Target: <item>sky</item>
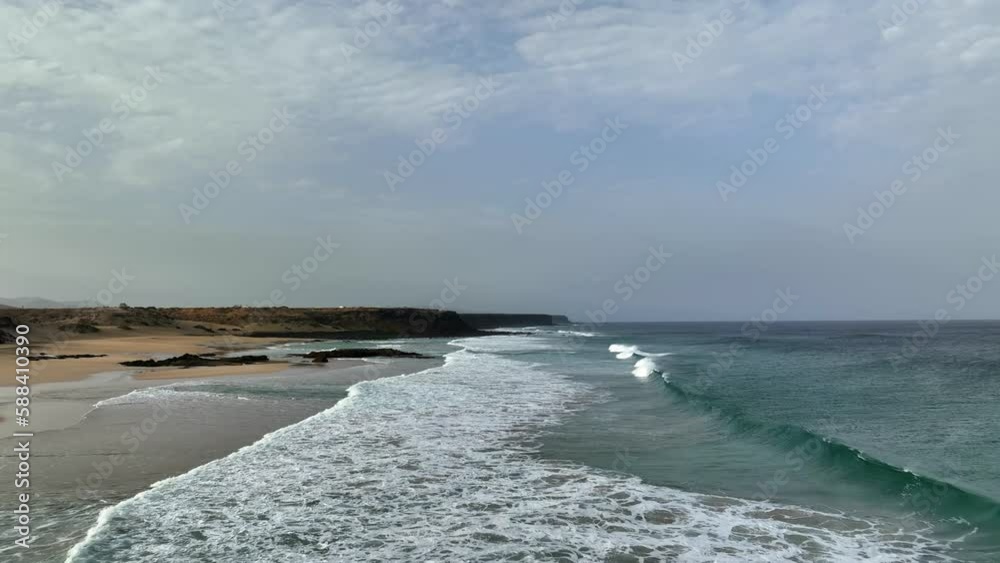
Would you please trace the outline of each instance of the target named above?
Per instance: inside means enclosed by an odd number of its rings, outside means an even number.
[[[1000,318],[1000,279],[989,265],[1000,249],[997,149],[1000,145],[1000,4],[986,0],[865,1],[441,0],[408,1],[2,0],[0,15],[0,224],[0,296],[126,302],[136,305],[442,306],[463,311],[546,312],[617,321],[752,319],[772,308],[779,291],[796,297],[780,319],[931,319],[941,308],[955,318]]]

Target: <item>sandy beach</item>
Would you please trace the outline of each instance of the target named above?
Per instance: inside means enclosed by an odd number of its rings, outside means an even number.
[[[14,432],[32,432],[30,477],[33,549],[13,549],[12,529],[0,530],[0,560],[24,562],[63,561],[67,552],[95,523],[101,510],[142,492],[155,483],[225,457],[275,431],[301,421],[336,405],[357,382],[420,371],[441,364],[440,359],[337,359],[320,365],[287,356],[276,345],[287,344],[301,351],[329,348],[328,338],[353,340],[405,335],[412,329],[408,321],[418,310],[343,309],[291,310],[284,308],[254,310],[238,307],[218,309],[121,308],[83,309],[12,309],[0,318],[0,365],[16,366],[16,326],[29,325],[30,389],[30,424],[26,427],[14,425],[15,387],[0,385],[0,447],[11,453],[18,444]],[[441,325],[419,335],[464,335],[477,332],[451,315],[433,317]],[[189,363],[213,365],[185,367],[133,367],[122,362],[167,360],[186,355],[199,356]],[[267,363],[223,364],[234,356],[270,356]],[[12,480],[0,482],[0,496],[15,494]],[[0,465],[10,465],[15,458],[9,453],[0,458]],[[14,384],[14,377],[0,384]]]
[[[49,338],[39,339],[31,333],[29,346],[32,356],[65,356],[88,355],[101,357],[74,358],[32,361],[30,367],[30,384],[32,391],[31,416],[31,430],[38,432],[65,428],[77,423],[93,407],[92,398],[99,400],[139,388],[179,380],[273,374],[289,368],[289,363],[277,362],[262,364],[181,368],[128,368],[121,365],[125,361],[176,356],[184,354],[217,354],[262,348],[289,340],[285,339],[262,339],[246,337],[186,334],[177,331],[153,328],[140,331],[125,331],[109,327],[104,329],[99,337],[81,337],[53,340]],[[15,398],[13,386],[1,385],[0,390],[0,433],[8,435],[15,430],[11,405]],[[0,349],[0,365],[15,366],[15,345],[2,345]],[[66,399],[66,395],[74,395],[85,388],[91,392],[80,399]]]
[[[121,362],[134,360],[175,356],[183,354],[206,354],[264,348],[274,344],[288,342],[292,339],[265,339],[228,335],[179,334],[177,330],[149,329],[141,331],[129,331],[110,328],[102,330],[101,336],[71,338],[54,342],[49,338],[44,338],[38,343],[33,335],[29,335],[32,342],[29,346],[33,355],[94,355],[103,357],[32,361],[31,376],[33,384],[83,380],[96,374],[123,370]],[[272,373],[286,368],[287,364],[258,365],[172,369],[155,368],[130,370],[140,379],[172,379],[194,377],[211,377],[225,375]],[[2,345],[0,349],[0,365],[15,365],[14,345]]]
[[[241,366],[220,366],[187,368],[125,368],[119,364],[128,360],[171,357],[183,354],[216,355],[260,349],[292,339],[268,339],[223,335],[201,335],[154,329],[137,334],[117,334],[111,328],[98,337],[77,337],[55,345],[32,346],[32,354],[68,355],[95,354],[105,357],[32,361],[31,427],[18,429],[9,418],[0,421],[0,435],[9,436],[16,430],[33,432],[31,474],[37,542],[31,550],[12,550],[0,545],[0,559],[16,561],[61,561],[66,549],[81,538],[103,508],[134,495],[154,483],[225,456],[275,430],[293,424],[330,407],[346,395],[347,388],[359,381],[417,371],[439,363],[435,360],[398,360],[374,365],[361,361],[337,361],[320,366],[279,362]],[[5,415],[13,411],[14,387],[0,387],[0,407]],[[14,366],[13,345],[0,347],[0,361]],[[0,440],[7,453],[16,445],[11,437]],[[10,483],[0,483],[0,494],[14,494]],[[290,396],[284,389],[305,389],[305,395]]]

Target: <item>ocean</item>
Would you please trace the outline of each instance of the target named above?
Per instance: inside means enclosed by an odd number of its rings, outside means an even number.
[[[103,510],[65,560],[74,563],[155,562],[442,562],[487,561],[711,562],[1000,561],[1000,323],[954,322],[925,334],[916,323],[777,323],[752,335],[739,323],[608,324],[535,327],[479,338],[310,343],[269,350],[276,355],[334,347],[384,346],[445,356],[445,365],[411,374],[359,382],[336,405],[223,458],[201,466]],[[220,382],[210,391],[223,402],[276,393],[270,386]],[[300,384],[283,382],[281,396],[314,397],[324,389],[313,377]],[[192,400],[177,391],[168,400]],[[156,393],[139,391],[128,402]]]

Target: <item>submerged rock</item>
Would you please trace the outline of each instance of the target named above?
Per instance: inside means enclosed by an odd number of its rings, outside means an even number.
[[[405,358],[409,358],[430,359],[430,356],[412,352],[408,352],[387,348],[372,349],[362,348],[355,349],[342,349],[310,352],[310,353],[299,355],[301,357],[312,359],[314,363],[326,363],[330,359],[352,359],[376,357]]]
[[[55,360],[78,359],[86,359],[106,357],[106,354],[81,354],[57,355],[39,354],[41,355],[29,357],[33,361],[48,361]]]

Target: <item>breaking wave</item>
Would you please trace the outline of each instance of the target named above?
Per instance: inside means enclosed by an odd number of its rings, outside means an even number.
[[[162,386],[137,389],[123,395],[101,400],[93,405],[94,409],[106,407],[134,404],[159,403],[172,400],[209,399],[226,399],[228,396],[218,393],[194,390],[195,385],[187,385],[183,387],[179,386]],[[177,390],[181,387],[185,390]]]
[[[650,358],[642,358],[636,363],[632,372],[636,377],[643,378],[647,378],[657,373],[662,373],[658,365]]]
[[[637,346],[625,344],[611,344],[608,349],[610,353],[615,353],[617,359],[629,359],[637,356],[642,357],[665,357],[673,355],[672,353],[653,353],[642,351]]]
[[[821,432],[789,424],[771,424],[760,421],[739,409],[717,405],[712,397],[689,391],[680,383],[664,378],[668,391],[692,406],[711,413],[735,432],[761,443],[765,443],[782,450],[801,454],[813,463],[827,467],[841,478],[876,484],[880,490],[898,498],[911,510],[928,512],[932,511],[946,518],[960,518],[973,527],[988,529],[1000,529],[1000,501],[929,475],[923,475],[891,463]]]
[[[101,513],[96,524],[67,557],[70,563],[237,561],[243,562],[376,561],[628,561],[641,559],[661,561],[948,561],[933,540],[870,520],[776,504],[694,493],[646,484],[636,478],[570,463],[545,461],[537,457],[537,432],[559,421],[594,390],[584,384],[497,353],[547,348],[542,338],[495,336],[454,341],[462,349],[447,355],[445,365],[415,374],[358,383],[335,407],[269,435],[253,445],[180,476],[157,483],[152,488]]]

